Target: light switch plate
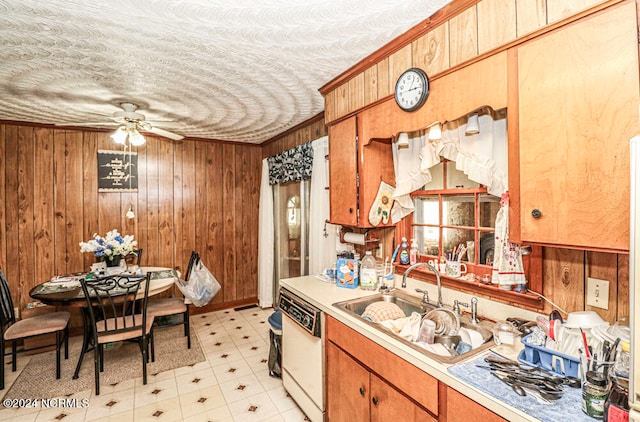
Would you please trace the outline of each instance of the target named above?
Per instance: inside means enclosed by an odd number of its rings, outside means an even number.
[[[607,310],[608,309],[609,295],[609,281],[607,280],[600,279],[588,277],[587,280],[587,290],[586,305],[596,307]]]

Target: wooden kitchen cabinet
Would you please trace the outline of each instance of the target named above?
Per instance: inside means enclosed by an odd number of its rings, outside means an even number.
[[[386,421],[391,420],[414,421],[434,421],[438,411],[438,381],[433,377],[329,316],[326,319],[326,369],[327,413],[329,421]]]
[[[506,420],[450,387],[448,387],[443,384],[440,396],[443,400],[440,410],[439,420],[443,422],[506,422]]]
[[[517,64],[517,94],[510,106],[518,107],[517,120],[509,120],[517,126],[518,144],[516,166],[510,170],[510,189],[519,208],[515,221],[519,218],[520,224],[512,225],[512,239],[553,245],[627,251],[629,244],[629,139],[638,133],[639,78],[638,71],[638,44],[635,1],[615,5],[518,46],[511,56]]]
[[[328,342],[326,346],[327,362],[327,417],[329,422],[339,422],[366,421],[383,422],[393,420],[408,422],[423,422],[436,420],[423,409],[393,387],[370,371],[357,361],[332,343]]]
[[[330,196],[330,222],[344,226],[366,228],[386,226],[391,226],[391,218],[388,223],[374,226],[369,222],[369,212],[375,200],[381,180],[395,187],[395,178],[391,144],[389,140],[383,142],[358,139],[358,118],[354,116],[329,126],[328,130],[329,138],[329,174]]]

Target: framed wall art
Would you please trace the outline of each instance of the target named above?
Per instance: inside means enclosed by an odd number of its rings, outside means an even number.
[[[105,150],[98,150],[98,192],[137,192],[138,188],[138,157],[137,152],[129,152]]]

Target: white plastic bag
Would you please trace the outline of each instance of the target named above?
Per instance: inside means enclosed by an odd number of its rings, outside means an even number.
[[[201,260],[198,260],[198,262],[194,264],[190,274],[189,280],[183,283],[178,283],[179,288],[185,297],[187,299],[197,307],[205,306],[218,292],[221,288],[221,286],[215,277],[211,273]]]

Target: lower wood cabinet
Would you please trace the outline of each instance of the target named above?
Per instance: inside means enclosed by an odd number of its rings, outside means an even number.
[[[441,389],[440,391],[442,399],[440,409],[439,421],[446,422],[506,422],[508,421],[455,390],[441,383]]]
[[[469,422],[483,422],[506,421],[501,417],[465,396],[369,339],[331,317],[326,317],[326,377],[327,421],[332,422],[374,421],[431,422],[435,421],[450,422],[460,421]]]
[[[347,422],[358,421],[377,421],[381,422],[394,420],[409,422],[435,421],[436,419],[402,393],[370,371],[331,342],[326,344],[327,362],[327,415],[328,421],[335,422],[343,421]]]

